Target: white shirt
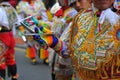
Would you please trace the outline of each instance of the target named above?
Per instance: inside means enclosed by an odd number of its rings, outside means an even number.
[[[0,7],[0,26],[3,26],[8,28],[9,30],[9,24],[6,12],[4,8],[2,7]]]

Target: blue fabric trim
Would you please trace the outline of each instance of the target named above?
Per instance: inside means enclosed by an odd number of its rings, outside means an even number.
[[[53,48],[57,45],[58,41],[58,38],[57,37],[53,35],[52,38],[53,38],[53,42],[51,46],[49,47]]]

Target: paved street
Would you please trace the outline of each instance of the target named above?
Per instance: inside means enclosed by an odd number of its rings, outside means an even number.
[[[42,61],[38,59],[38,64],[36,65],[32,65],[29,60],[25,57],[25,49],[20,48],[16,47],[18,48],[15,48],[16,52],[16,56],[17,64],[18,68],[19,78],[18,80],[51,80],[50,71],[49,66],[44,64],[43,63]]]
[[[38,64],[37,65],[33,65],[31,64],[29,59],[25,57],[25,47],[26,49],[24,41],[20,38],[20,35],[19,37],[17,32],[15,38],[16,46],[15,51],[16,55],[15,55],[17,63],[18,72],[19,76],[19,79],[17,80],[51,80],[50,71],[50,70],[49,66],[44,64],[43,61],[38,58],[37,57]]]

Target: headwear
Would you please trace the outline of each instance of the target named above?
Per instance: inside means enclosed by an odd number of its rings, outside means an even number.
[[[53,15],[54,14],[59,10],[61,9],[61,7],[58,2],[54,4],[50,11]]]

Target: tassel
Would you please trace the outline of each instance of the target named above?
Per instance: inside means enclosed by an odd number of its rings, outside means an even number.
[[[29,58],[29,47],[27,47],[26,52],[26,57]]]
[[[28,47],[26,51],[26,57],[31,58],[35,58],[36,56],[36,51],[34,47]]]
[[[42,60],[48,57],[48,50],[46,50],[42,48],[40,48],[40,57]]]

